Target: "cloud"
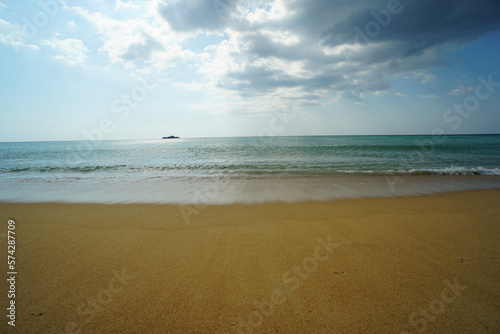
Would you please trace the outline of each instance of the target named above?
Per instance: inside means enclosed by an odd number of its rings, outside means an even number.
[[[408,95],[398,92],[397,92],[392,95],[397,96],[404,97]]]
[[[474,92],[474,88],[469,86],[469,87],[462,86],[458,86],[456,89],[449,91],[446,94],[454,96],[457,96],[464,95],[470,92]]]
[[[351,43],[359,41],[376,43],[386,41],[396,41],[401,48],[396,56],[403,58],[422,53],[425,49],[452,42],[460,43],[473,40],[487,32],[495,30],[500,28],[500,21],[497,13],[500,9],[500,3],[495,0],[482,0],[473,2],[465,0],[444,0],[440,1],[426,0],[415,2],[406,2],[397,7],[393,8],[395,14],[389,14],[387,1],[379,0],[365,0],[356,2],[346,16],[333,23],[331,28],[324,33],[326,44]]]
[[[103,43],[98,51],[102,52],[107,55],[113,64],[117,64],[132,69],[140,69],[146,67],[159,70],[174,66],[186,60],[192,61],[193,53],[188,50],[182,50],[180,43],[188,36],[174,33],[158,12],[158,7],[162,2],[158,0],[154,0],[144,4],[144,8],[135,12],[136,16],[123,18],[121,14],[112,12],[107,15],[101,12],[95,12],[79,7],[71,7],[72,10],[86,19],[94,26]]]
[[[201,83],[194,81],[187,83],[180,82],[175,84],[176,86],[181,87],[182,87],[187,90],[192,91],[202,91],[205,89],[205,85]]]
[[[198,30],[203,31],[212,31],[219,30],[227,26],[228,21],[225,14],[229,11],[236,11],[236,6],[229,5],[229,1],[235,2],[231,0],[212,1],[198,0],[183,1],[185,0],[168,1],[168,4],[160,4],[159,9],[161,14],[173,30],[184,32],[193,32]],[[241,4],[242,1],[236,1]]]
[[[441,97],[434,95],[430,94],[428,95],[417,95],[417,97],[427,99],[438,99]]]
[[[0,43],[6,45],[10,46],[14,48],[14,50],[18,50],[19,48],[23,48],[33,50],[35,51],[40,49],[37,45],[27,43],[18,38],[20,37],[15,35],[9,34],[0,34]]]
[[[55,58],[63,61],[70,65],[74,65],[83,64],[87,58],[86,54],[88,50],[81,40],[69,38],[67,39],[57,39],[54,38],[45,40],[41,42],[42,45],[46,45],[58,53]]]
[[[35,50],[39,50],[39,46],[36,45],[31,42],[20,32],[22,30],[18,26],[4,20],[0,18],[0,28],[4,31],[0,35],[0,43],[5,45],[10,46],[16,51],[22,48],[26,49]],[[1,5],[0,8],[1,11]]]
[[[405,2],[390,19],[383,17],[389,3],[385,0],[335,1],[326,0],[262,1],[228,0],[206,1],[198,0],[184,1],[177,0],[158,5],[161,16],[175,32],[184,34],[224,36],[224,41],[204,46],[204,60],[197,69],[205,76],[207,85],[234,92],[243,96],[274,94],[279,90],[289,98],[305,98],[315,96],[314,100],[319,101],[318,96],[328,100],[341,93],[343,97],[357,101],[360,93],[368,92],[378,96],[392,87],[392,78],[400,76],[426,84],[434,82],[438,78],[429,72],[433,67],[451,65],[450,51],[500,28],[500,3],[493,0],[482,0],[475,2],[456,0]],[[379,33],[375,35],[364,31],[370,21],[379,25]],[[365,37],[357,37],[356,28],[363,33]]]
[[[418,72],[414,72],[410,74],[413,79],[421,80],[420,81],[421,84],[425,84],[436,80],[437,79],[436,76],[433,75],[428,73]]]
[[[190,72],[184,77],[173,81],[180,86],[193,82],[204,86],[206,93],[223,97],[228,101],[240,101],[254,96],[268,101],[293,100],[302,105],[318,105],[346,99],[354,103],[361,101],[361,94],[379,96],[390,94],[395,79],[404,78],[423,85],[436,83],[438,79],[432,72],[433,68],[451,65],[453,52],[487,33],[500,29],[500,4],[492,0],[480,0],[474,4],[465,0],[444,0],[439,2],[430,0],[402,1],[401,7],[388,9],[388,0],[333,1],[329,0],[273,0],[153,0],[144,2],[117,0],[106,10],[75,7],[66,8],[87,19],[95,29],[102,43],[98,51],[106,55],[112,64],[137,71],[146,68],[161,70],[169,68]],[[388,17],[389,9],[394,12]]]
[[[115,12],[116,11],[118,11],[122,9],[134,10],[138,10],[140,9],[140,5],[134,4],[134,2],[132,1],[124,2],[126,1],[116,0]]]
[[[143,39],[139,42],[134,43],[129,45],[127,51],[120,56],[125,60],[138,60],[140,59],[145,60],[149,60],[154,52],[158,50],[163,50],[164,48],[162,44],[150,36],[143,32]]]

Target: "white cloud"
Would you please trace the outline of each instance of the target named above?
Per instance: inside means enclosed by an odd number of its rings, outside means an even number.
[[[39,50],[39,48],[37,45],[26,43],[18,38],[11,34],[0,34],[0,43],[3,44],[10,46],[17,50],[20,48],[24,48],[32,50]]]
[[[202,83],[195,81],[193,81],[188,83],[182,82],[175,83],[176,86],[181,87],[187,90],[192,91],[203,91],[206,89],[206,85]]]
[[[418,95],[416,96],[420,98],[431,99],[437,99],[441,98],[439,96],[428,94],[430,95]]]
[[[26,38],[25,34],[22,33],[22,29],[18,26],[0,18],[0,27],[3,31],[0,35],[0,43],[6,45],[11,46],[15,51],[19,51],[22,48],[32,50],[39,50],[39,47],[28,39]]]
[[[364,94],[365,93],[361,92],[352,91],[351,93],[353,97],[354,97],[358,100],[364,100],[365,98]]]
[[[58,53],[55,58],[63,61],[71,65],[83,64],[87,58],[86,54],[88,50],[87,48],[81,40],[69,38],[67,39],[53,39],[44,40],[40,43],[43,45],[46,45]]]
[[[377,96],[381,96],[389,94],[389,92],[387,91],[376,91],[372,93],[372,95]]]
[[[420,72],[413,72],[410,76],[414,79],[420,80],[420,83],[423,84],[431,82],[436,80],[438,78],[432,74]]]
[[[461,86],[459,86],[455,89],[447,92],[448,95],[457,96],[464,95],[470,92],[474,92],[474,88],[469,86],[470,87]]]
[[[262,23],[266,22],[279,21],[286,17],[287,14],[291,14],[288,11],[287,4],[287,0],[275,0],[271,5],[266,7],[258,8],[253,12],[251,11],[247,14],[247,18],[250,23]]]
[[[281,30],[261,30],[261,33],[265,36],[270,38],[270,40],[277,44],[280,44],[288,46],[292,45],[296,45],[300,42],[300,37],[292,32],[284,30],[280,31]]]
[[[173,34],[167,23],[163,20],[154,6],[158,6],[159,0],[155,0],[146,4],[144,9],[135,17],[119,18],[114,18],[99,12],[94,12],[78,7],[71,8],[76,12],[87,19],[96,28],[103,43],[99,51],[106,53],[112,63],[118,64],[131,69],[140,67],[146,64],[150,67],[160,70],[175,65],[176,61],[191,59],[193,55],[190,51],[181,50],[180,42],[189,35],[183,34]]]
[[[4,3],[0,2],[0,11],[4,9],[4,8],[8,8],[7,7]]]
[[[392,95],[397,96],[403,97],[407,96],[407,95],[400,92],[397,92]]]
[[[117,11],[123,8],[123,9],[138,10],[141,8],[140,5],[136,4],[134,4],[134,1],[129,1],[127,2],[119,0],[116,0],[115,12],[116,11]]]
[[[205,48],[206,59],[200,67],[199,71],[207,76],[208,79],[216,79],[223,76],[229,72],[243,71],[246,67],[245,62],[240,62],[238,58],[234,57],[240,52],[241,39],[239,35],[235,34],[228,39],[223,41],[217,45],[210,45]]]

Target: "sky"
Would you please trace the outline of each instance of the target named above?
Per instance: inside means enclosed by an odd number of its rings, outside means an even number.
[[[0,141],[102,140],[159,138],[163,136],[205,137],[315,135],[355,135],[500,133],[500,3],[496,0],[273,0],[213,0],[87,1],[53,0],[30,1],[0,0]]]

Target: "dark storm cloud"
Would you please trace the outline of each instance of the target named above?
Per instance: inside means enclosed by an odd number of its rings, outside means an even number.
[[[174,30],[186,32],[199,31],[209,32],[235,31],[239,33],[240,51],[233,54],[235,62],[245,65],[238,71],[228,72],[220,81],[220,87],[243,92],[268,92],[278,88],[301,88],[305,96],[315,96],[315,90],[328,90],[356,96],[365,91],[388,90],[391,86],[390,76],[417,71],[425,71],[437,66],[444,66],[451,63],[450,51],[476,39],[487,33],[500,29],[500,0],[400,0],[292,0],[283,2],[286,14],[277,19],[258,21],[251,21],[241,14],[250,1],[221,0],[213,1],[192,0],[174,2],[160,8],[162,16]],[[295,75],[285,67],[280,69],[262,60],[277,60],[287,63],[301,63],[302,68],[307,74]],[[292,34],[298,37],[297,43],[284,43],[272,38],[268,31],[278,34]],[[217,9],[213,4],[224,5]]]
[[[451,42],[465,42],[470,41],[486,33],[500,28],[500,2],[495,0],[481,0],[477,1],[465,0],[444,0],[394,1],[377,2],[378,6],[372,5],[372,9],[365,8],[352,11],[348,17],[333,24],[331,28],[323,32],[324,43],[328,45],[336,45],[346,43],[353,44],[353,43],[393,41],[401,42],[403,49],[399,52],[399,56],[407,56],[421,52],[430,47]],[[390,9],[388,4],[394,5]]]

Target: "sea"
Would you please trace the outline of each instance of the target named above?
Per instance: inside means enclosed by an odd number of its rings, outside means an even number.
[[[500,188],[500,135],[460,136],[317,136],[283,137],[207,138],[99,141],[20,142],[0,142],[0,201],[15,202],[124,203],[164,203],[192,205],[271,202],[323,201],[345,198],[410,196],[467,190]]]

